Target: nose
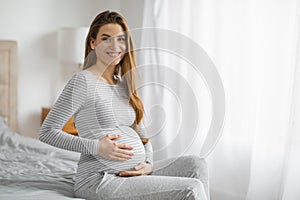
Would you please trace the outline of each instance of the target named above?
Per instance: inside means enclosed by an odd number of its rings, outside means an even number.
[[[110,46],[112,49],[116,49],[119,48],[120,44],[119,43],[118,38],[114,37],[115,38],[111,38],[111,41]]]

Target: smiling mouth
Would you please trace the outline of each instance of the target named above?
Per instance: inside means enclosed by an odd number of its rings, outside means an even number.
[[[107,52],[107,54],[111,57],[115,58],[119,56],[120,54],[121,56],[121,52]]]

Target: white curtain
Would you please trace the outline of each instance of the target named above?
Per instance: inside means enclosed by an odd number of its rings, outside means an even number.
[[[279,199],[292,200],[300,199],[300,193],[298,187],[300,183],[300,163],[296,156],[300,153],[299,143],[300,115],[300,100],[299,43],[300,3],[296,0],[242,0],[229,0],[225,1],[211,0],[145,0],[143,27],[155,27],[159,31],[149,32],[141,30],[137,31],[141,36],[141,47],[136,50],[142,79],[149,83],[140,87],[147,114],[145,125],[151,130],[156,159],[184,154],[200,154],[206,156],[214,146],[214,141],[209,141],[209,148],[203,153],[203,144],[207,133],[216,135],[213,137],[217,142],[219,130],[223,133],[216,147],[208,157],[210,169],[211,200],[231,200],[267,200]],[[223,104],[214,102],[215,92],[219,95],[220,91],[210,90],[213,85],[206,82],[219,77],[214,73],[206,73],[195,70],[187,60],[166,48],[143,48],[145,44],[153,40],[159,43],[171,44],[171,50],[180,49],[199,59],[208,59],[190,43],[190,39],[203,49],[211,59],[199,64],[216,68],[224,87],[225,99],[225,116],[224,127],[219,126],[215,129],[218,133],[209,132],[214,121],[215,105],[219,112]],[[218,124],[223,120],[221,115]]]

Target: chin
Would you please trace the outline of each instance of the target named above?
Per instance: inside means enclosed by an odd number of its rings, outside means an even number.
[[[115,66],[119,64],[121,60],[122,59],[118,59],[113,61],[112,61],[107,64],[110,65],[114,65]]]

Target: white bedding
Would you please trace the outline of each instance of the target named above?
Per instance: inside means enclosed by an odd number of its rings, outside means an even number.
[[[32,138],[22,136],[11,131],[7,126],[3,118],[0,115],[0,199],[7,199],[11,200],[18,199],[28,199],[32,200],[39,199],[59,200],[70,199],[76,199],[73,197],[74,175],[79,157],[78,153],[57,149]]]

